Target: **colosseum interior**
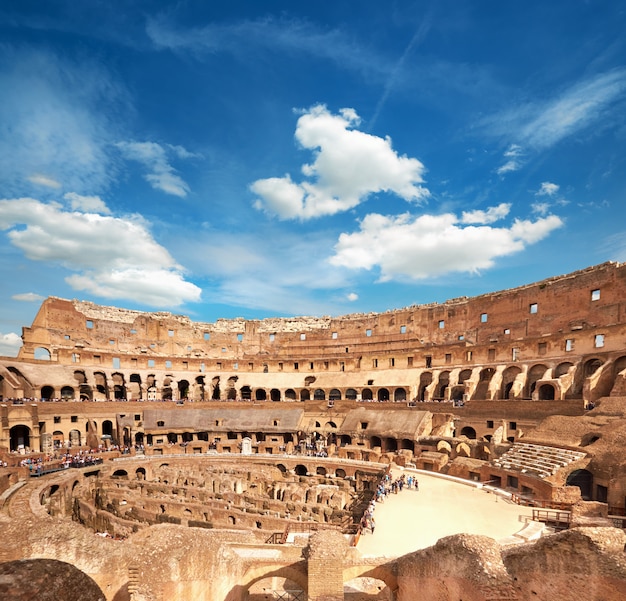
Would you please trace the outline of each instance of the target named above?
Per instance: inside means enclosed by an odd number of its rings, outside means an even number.
[[[57,298],[46,299],[30,327],[24,327],[19,357],[0,357],[0,598],[108,601],[415,600],[462,601],[510,600],[601,601],[626,599],[626,265],[611,262],[518,288],[381,313],[200,323],[169,313],[146,313]],[[364,512],[391,466],[491,487],[511,503],[536,508],[536,519],[548,526],[538,540],[502,544],[486,536],[459,534],[443,538],[433,546],[398,557],[362,557],[356,548]]]

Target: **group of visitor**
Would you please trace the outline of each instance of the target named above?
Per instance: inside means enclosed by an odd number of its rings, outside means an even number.
[[[370,502],[367,507],[360,522],[360,530],[363,535],[367,529],[373,534],[376,526],[375,522],[374,513],[377,503],[383,503],[389,494],[397,494],[405,488],[419,491],[419,483],[416,476],[403,474],[397,478],[392,478],[391,473],[387,472],[382,478],[376,490],[374,497]]]

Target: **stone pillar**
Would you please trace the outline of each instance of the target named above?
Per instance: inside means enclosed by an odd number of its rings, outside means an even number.
[[[344,559],[349,549],[349,544],[340,532],[332,530],[320,530],[311,537],[308,549],[308,601],[344,601],[343,569]]]

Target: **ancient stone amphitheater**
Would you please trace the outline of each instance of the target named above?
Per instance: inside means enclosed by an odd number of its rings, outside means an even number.
[[[317,318],[241,319],[202,323],[168,313],[144,313],[54,297],[44,301],[31,327],[24,327],[19,357],[0,359],[0,599],[141,601],[382,600],[484,601],[489,600],[604,601],[626,599],[626,453],[626,264],[608,263],[510,290],[386,312]],[[431,547],[398,557],[362,557],[357,550],[360,520],[389,466],[432,472],[497,489],[510,501],[530,508],[551,532],[535,541],[503,544],[484,536],[462,534],[446,537]]]

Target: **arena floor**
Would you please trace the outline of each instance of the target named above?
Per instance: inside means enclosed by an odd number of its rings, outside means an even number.
[[[434,545],[439,539],[450,535],[462,533],[486,535],[496,540],[504,539],[523,529],[532,515],[532,508],[519,506],[484,490],[421,473],[418,476],[419,491],[405,488],[397,494],[390,494],[384,502],[377,504],[374,513],[376,525],[373,535],[367,529],[359,540],[357,548],[363,556],[384,557],[396,557]],[[393,476],[398,477],[402,472],[394,469]]]

